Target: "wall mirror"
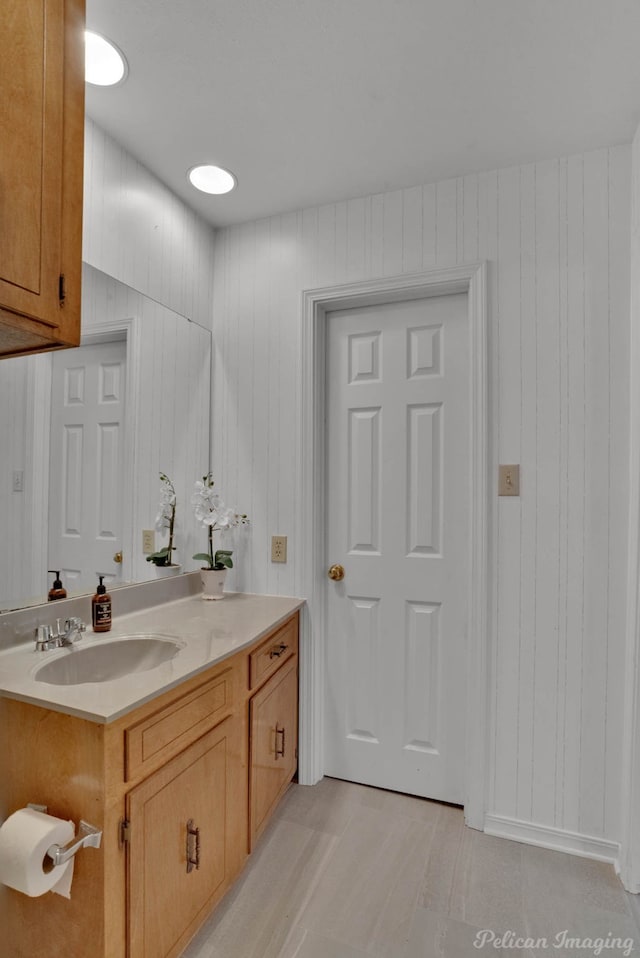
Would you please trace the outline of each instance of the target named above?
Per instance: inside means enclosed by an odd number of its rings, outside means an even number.
[[[195,480],[207,473],[209,461],[210,416],[211,332],[195,323],[85,263],[83,270],[82,347],[14,359],[0,364],[0,612],[45,602],[53,577],[47,570],[59,568],[69,596],[94,592],[99,572],[110,587],[155,578],[155,568],[143,555],[142,530],[153,530],[160,499],[160,472],[166,473],[174,483],[177,499],[175,559],[185,572],[199,567],[190,557],[201,549],[202,530],[195,525],[189,500]],[[106,408],[107,414],[92,420],[91,404]],[[166,536],[155,533],[156,549],[166,545]]]

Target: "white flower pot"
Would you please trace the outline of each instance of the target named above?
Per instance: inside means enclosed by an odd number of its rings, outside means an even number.
[[[174,563],[170,565],[161,566],[155,565],[156,576],[161,578],[164,577],[168,577],[179,574],[181,571],[182,567],[180,563]]]
[[[227,569],[218,570],[214,569],[203,569],[199,570],[203,589],[202,596],[203,600],[218,600],[224,598],[224,585],[227,573]]]

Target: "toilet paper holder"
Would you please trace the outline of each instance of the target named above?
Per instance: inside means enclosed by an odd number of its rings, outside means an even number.
[[[46,855],[53,860],[54,866],[58,866],[64,864],[78,852],[82,847],[92,847],[99,848],[103,832],[81,819],[78,828],[78,834],[64,846],[53,844],[47,851]],[[29,803],[28,807],[46,814],[48,810],[47,806]]]
[[[70,858],[74,856],[79,849],[85,847],[92,847],[99,848],[101,843],[102,831],[82,820],[79,824],[77,836],[64,846],[60,846],[56,844],[52,845],[47,851],[47,855],[52,859],[55,866],[61,865],[67,862]]]

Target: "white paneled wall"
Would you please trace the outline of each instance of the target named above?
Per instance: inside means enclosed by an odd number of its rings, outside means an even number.
[[[214,236],[212,228],[133,157],[87,117],[85,129],[85,175],[83,241],[83,259],[100,270],[206,327],[211,325],[212,276],[211,265]]]
[[[227,499],[252,516],[251,535],[234,585],[252,591],[303,595],[310,590],[301,573],[299,445],[301,290],[479,260],[488,261],[492,462],[522,463],[520,499],[492,499],[491,592],[492,683],[491,786],[488,806],[497,824],[535,823],[545,829],[618,841],[627,548],[630,150],[625,146],[298,211],[217,233],[214,284],[214,375],[213,468]],[[271,534],[289,535],[289,564],[276,566],[268,560]]]

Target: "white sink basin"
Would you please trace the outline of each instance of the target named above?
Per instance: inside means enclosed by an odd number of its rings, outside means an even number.
[[[56,685],[72,685],[107,682],[123,677],[132,673],[147,671],[174,658],[183,646],[177,641],[169,637],[149,634],[123,636],[84,647],[70,647],[63,655],[44,663],[34,674],[35,681]]]

